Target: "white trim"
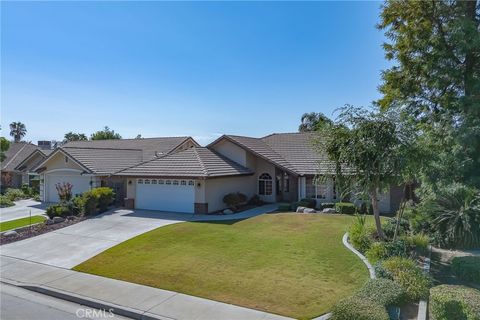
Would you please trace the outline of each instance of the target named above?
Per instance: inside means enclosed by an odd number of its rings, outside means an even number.
[[[80,174],[85,171],[82,170],[69,168],[62,168],[58,169],[54,169],[47,171],[43,172],[43,174],[48,174],[56,172],[71,172],[80,173]]]

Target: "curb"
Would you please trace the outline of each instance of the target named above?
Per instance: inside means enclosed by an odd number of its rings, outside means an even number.
[[[45,286],[39,285],[21,283],[4,279],[1,279],[0,282],[19,287],[28,290],[36,292],[64,300],[90,307],[92,308],[111,311],[115,314],[138,320],[174,320],[174,319],[167,317],[155,315],[147,312],[106,302],[105,301],[86,297],[65,291],[55,289],[55,290]]]
[[[428,307],[428,299],[426,300],[421,300],[419,303],[417,318],[419,320],[425,320],[427,319]],[[430,272],[431,254],[431,247],[429,244],[428,251],[428,256],[426,257],[422,267],[423,271],[428,274]]]
[[[357,250],[348,242],[348,238],[349,238],[348,232],[347,231],[344,235],[342,240],[345,247],[346,247],[351,251],[357,255],[367,267],[369,271],[371,280],[372,279],[376,279],[376,276],[375,271],[373,267],[369,262],[367,258]]]

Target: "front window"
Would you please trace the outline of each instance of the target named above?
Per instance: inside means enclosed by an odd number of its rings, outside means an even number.
[[[271,195],[272,193],[272,177],[267,173],[263,173],[263,174],[259,176],[258,184],[259,188],[259,195]]]
[[[319,178],[307,178],[306,181],[306,194],[307,198],[321,199],[325,199],[327,198],[327,194],[328,188],[326,182]]]

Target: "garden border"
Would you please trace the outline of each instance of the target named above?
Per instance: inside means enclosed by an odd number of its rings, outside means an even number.
[[[370,263],[366,257],[352,246],[348,241],[349,237],[348,233],[347,231],[344,235],[342,240],[345,247],[346,247],[360,258],[367,267],[369,271],[371,280],[372,279],[376,279],[376,274],[374,268]]]

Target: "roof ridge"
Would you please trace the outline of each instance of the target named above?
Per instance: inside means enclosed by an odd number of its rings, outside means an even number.
[[[126,148],[120,148],[102,147],[98,148],[88,147],[82,147],[66,146],[62,146],[59,148],[76,149],[80,149],[97,150],[126,150],[139,151],[143,151],[142,149]]]
[[[140,140],[138,141],[145,140],[160,139],[179,138],[189,138],[192,136],[169,136],[167,137],[155,137],[137,138],[113,139],[93,140],[84,140],[70,141],[65,144],[67,144],[73,142],[81,142],[83,143],[88,142],[107,141],[117,141],[136,140]]]
[[[194,147],[189,149],[193,149],[193,151],[199,162],[202,169],[202,170],[206,176],[209,176],[209,174],[208,170],[207,170],[205,165],[198,152],[197,147]]]

